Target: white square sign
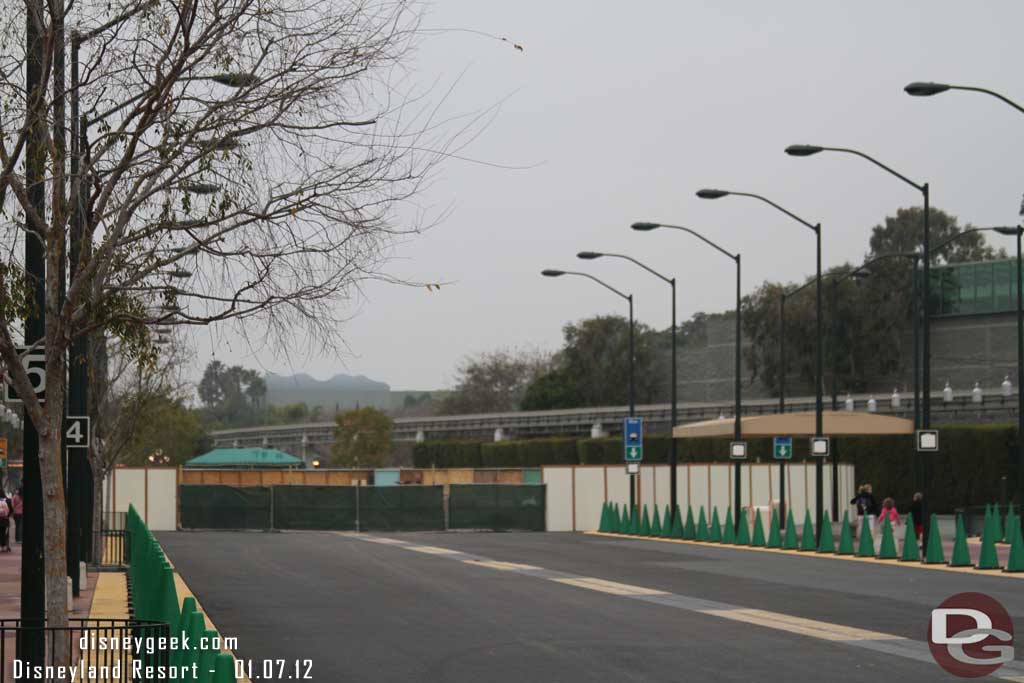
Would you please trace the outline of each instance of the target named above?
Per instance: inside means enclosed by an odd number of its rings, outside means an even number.
[[[922,452],[937,452],[939,448],[938,430],[917,430],[916,434],[917,440],[917,451]]]
[[[828,457],[830,453],[830,441],[828,437],[812,437],[811,442],[811,455],[817,457]]]

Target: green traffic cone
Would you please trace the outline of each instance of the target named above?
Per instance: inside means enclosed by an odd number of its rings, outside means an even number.
[[[886,516],[883,523],[882,537],[879,550],[878,559],[884,560],[897,559],[898,555],[896,549],[895,541],[893,532],[889,517]]]
[[[944,549],[942,543],[936,515],[932,514],[930,518],[929,527],[928,541],[924,560],[925,564],[941,564],[945,563]],[[966,551],[966,542],[963,547]]]
[[[996,506],[993,510],[989,527],[983,535],[981,549],[976,569],[983,570],[1000,569],[998,554],[995,545],[996,539],[1002,537],[998,515],[998,507]]]
[[[770,548],[780,548],[782,545],[781,530],[780,532],[778,510],[773,508],[770,520],[769,535],[766,546]]]
[[[627,507],[623,504],[621,511],[621,515],[619,523],[619,534],[629,534],[630,522]]]
[[[867,515],[862,518],[862,526],[860,532],[860,538],[856,554],[859,557],[875,557],[875,549],[873,537],[870,528]]]
[[[751,546],[751,540],[750,533],[745,514],[741,514],[738,520],[736,535],[736,545]]]
[[[905,536],[900,561],[906,562],[913,561],[920,561],[920,552],[912,513],[908,513],[906,520],[906,525]]]
[[[802,531],[801,542],[799,549],[801,551],[814,551],[816,547],[815,535],[813,522],[808,508],[805,515],[805,519]]]
[[[671,536],[672,511],[670,506],[666,504],[662,522],[661,537],[667,538]]]
[[[708,528],[703,505],[699,509],[699,514],[694,538],[699,541],[708,541]]]
[[[725,518],[722,539],[723,544],[730,544],[734,545],[736,542],[736,537],[735,526],[733,520],[731,506],[727,511]]]
[[[788,512],[785,533],[782,545],[782,549],[795,550],[798,548],[799,541],[796,533],[796,526],[791,508]]]
[[[611,509],[610,522],[611,527],[610,530],[613,533],[621,533],[621,515],[619,507],[617,503],[614,503]]]
[[[681,510],[677,505],[670,533],[670,537],[676,539],[680,539],[684,538],[684,530],[681,518]],[[692,529],[692,515],[688,520]]]
[[[754,547],[764,547],[766,543],[762,519],[760,512],[760,509],[757,509],[755,515],[752,537],[750,545]]]
[[[852,531],[849,520],[849,512],[844,510],[844,515],[841,527],[840,537],[837,554],[842,555],[853,555],[855,551],[853,543]]]
[[[985,509],[985,514],[984,518],[982,535],[987,534],[991,526],[992,519],[992,515],[991,504],[986,504]]]
[[[950,566],[961,567],[972,566],[972,562],[968,548],[965,530],[962,515],[958,515],[957,518],[955,539]]]
[[[993,505],[992,524],[994,532],[993,535],[993,541],[998,542],[1003,540],[1004,536],[1002,521],[1000,516],[999,505],[997,503]]]
[[[638,535],[640,531],[640,513],[638,507],[633,507],[630,512],[630,520],[629,535]]]
[[[608,522],[609,510],[608,503],[606,502],[602,505],[600,518],[598,527],[598,531],[603,532],[607,532],[608,528]]]
[[[820,524],[819,539],[817,548],[817,552],[822,553],[835,553],[835,542],[830,519],[827,511],[823,511],[822,519]]]
[[[662,527],[657,506],[656,505],[652,508],[654,509],[653,517],[650,528],[650,536],[655,537],[660,537],[662,534]]]
[[[639,535],[644,536],[651,536],[651,528],[647,505],[645,504],[643,508],[643,513],[639,530]]]
[[[1014,540],[1013,534],[1014,535],[1016,527],[1016,514],[1014,508],[1012,501],[1008,506],[1006,517],[1006,522],[1004,526],[1004,535],[1003,542],[1010,544],[1012,544]]]
[[[697,537],[697,533],[692,512],[692,506],[688,505],[687,514],[682,538],[688,540],[695,540]]]
[[[707,540],[711,542],[720,543],[722,542],[722,531],[716,506],[713,511]]]
[[[1014,536],[1011,546],[1010,552],[1005,572],[1024,572],[1024,531],[1022,531],[1022,524],[1020,518],[1015,518],[1015,523],[1012,530],[1006,533]]]

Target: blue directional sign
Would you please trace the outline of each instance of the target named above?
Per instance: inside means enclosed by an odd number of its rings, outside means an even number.
[[[792,459],[792,454],[793,450],[792,445],[792,437],[775,437],[773,440],[773,455],[774,459]]]
[[[643,458],[643,431],[642,418],[634,417],[624,418],[623,426],[624,460],[627,462],[640,462]]]

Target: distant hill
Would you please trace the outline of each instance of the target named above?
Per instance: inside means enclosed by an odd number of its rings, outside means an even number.
[[[387,383],[375,381],[364,376],[354,376],[343,374],[337,374],[326,380],[318,380],[302,372],[292,376],[268,375],[265,378],[267,389],[267,404],[276,406],[304,402],[312,409],[316,406],[320,406],[326,415],[333,415],[336,410],[345,410],[361,406],[372,406],[387,410],[393,406],[390,387]]]

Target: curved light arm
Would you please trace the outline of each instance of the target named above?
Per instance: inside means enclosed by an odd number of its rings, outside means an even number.
[[[749,197],[757,199],[768,204],[802,224],[816,232],[820,229],[820,226],[809,222],[768,199],[760,195],[749,193],[728,191],[728,194],[732,195]]]
[[[917,183],[877,160],[869,155],[854,149],[833,147],[822,147],[821,150],[840,152],[856,155],[868,161],[908,184],[912,186],[919,191],[924,192],[925,190],[924,185]]]
[[[590,279],[608,289],[624,299],[628,301],[632,301],[632,296],[624,293],[615,288],[596,277],[584,272],[572,271],[561,271],[561,274],[568,275],[574,275],[584,277]]]
[[[633,263],[654,275],[667,283],[672,284],[673,280],[656,271],[632,257],[626,255],[614,253],[601,252],[602,256],[609,257],[619,258],[627,260]]]
[[[733,260],[739,260],[739,254],[730,252],[693,229],[682,226],[662,223],[657,223],[658,226],[668,228],[684,231],[692,235]]]

